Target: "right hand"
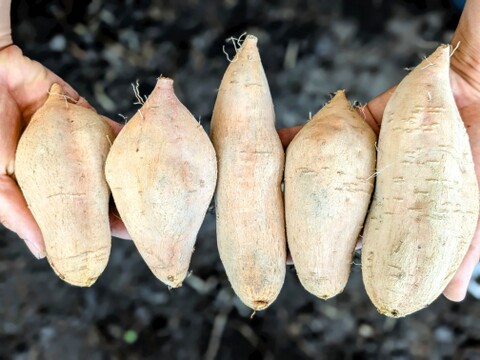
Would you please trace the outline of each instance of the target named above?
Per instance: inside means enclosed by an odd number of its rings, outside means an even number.
[[[22,52],[16,45],[10,45],[0,49],[0,182],[0,223],[17,234],[24,240],[27,246],[36,258],[40,259],[46,256],[44,241],[41,232],[28,207],[22,193],[15,180],[15,153],[20,136],[28,124],[32,116],[44,103],[47,98],[49,89],[53,83],[58,83],[63,87],[67,96],[83,106],[92,107],[75,90],[59,77],[39,63],[23,56]],[[128,233],[118,216],[110,216],[112,232],[115,236],[128,238]],[[116,133],[120,131],[121,125],[105,117]]]
[[[468,133],[478,182],[480,185],[480,0],[468,0],[456,31],[451,43],[454,49],[458,44],[458,48],[451,57],[451,65],[450,78],[452,90],[459,111]],[[460,301],[465,298],[469,282],[475,267],[479,263],[480,253],[480,218],[469,249],[457,272],[444,291],[444,296],[453,301]],[[358,110],[378,136],[385,107],[395,89],[391,88],[375,98]],[[279,136],[285,149],[302,127],[297,126],[279,130]]]

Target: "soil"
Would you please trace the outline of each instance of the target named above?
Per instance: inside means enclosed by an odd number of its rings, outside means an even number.
[[[100,112],[121,123],[138,109],[131,85],[139,80],[141,94],[149,94],[160,74],[174,78],[177,95],[208,130],[216,92],[228,62],[222,48],[232,57],[235,49],[227,39],[248,32],[256,35],[275,104],[278,128],[302,124],[330,98],[330,93],[345,88],[350,100],[364,103],[397,83],[407,73],[404,69],[415,65],[441,42],[449,42],[460,15],[447,1],[407,1],[357,0],[345,1],[277,0],[268,2],[235,0],[211,1],[106,1],[13,1],[14,40],[29,57],[39,61],[64,78]],[[291,265],[281,295],[270,308],[254,315],[233,295],[216,249],[214,213],[210,211],[200,232],[191,266],[192,273],[182,288],[170,290],[153,276],[130,241],[114,239],[111,257],[106,271],[92,288],[84,289],[72,287],[57,278],[45,260],[36,261],[15,234],[0,227],[0,359],[248,359],[480,359],[480,307],[477,302],[476,282],[472,282],[472,291],[462,303],[453,303],[441,297],[428,308],[406,318],[395,320],[380,315],[369,301],[361,281],[360,258],[356,256],[348,286],[342,294],[328,301],[317,299],[302,288]]]

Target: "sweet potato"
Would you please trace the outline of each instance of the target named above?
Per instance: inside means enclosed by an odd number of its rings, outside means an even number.
[[[402,80],[386,106],[379,137],[376,188],[363,235],[362,270],[367,293],[379,312],[392,317],[399,317],[407,315],[425,307],[440,295],[454,275],[466,253],[476,228],[479,209],[479,194],[468,136],[455,103],[449,80],[449,47],[441,46]]]
[[[359,233],[364,223],[373,188],[376,152],[375,146],[376,136],[364,119],[352,108],[343,91],[339,91],[331,101],[316,114],[300,131],[289,145],[287,149],[285,175],[285,207],[288,245],[299,279],[306,290],[319,297],[325,299],[332,297],[343,291],[349,277],[353,254]]]
[[[91,286],[105,268],[109,257],[111,246],[111,237],[108,212],[110,193],[105,179],[104,170],[105,160],[114,136],[111,127],[94,111],[72,103],[66,97],[60,85],[54,84],[46,102],[34,115],[19,142],[16,154],[16,164],[15,175],[30,208],[41,230],[45,242],[48,261],[59,277],[71,284],[79,286]]]
[[[272,99],[257,47],[257,38],[249,35],[226,70],[219,89],[213,113],[211,128],[211,135],[217,154],[219,172],[216,196],[217,240],[220,256],[229,279],[235,292],[246,305],[257,311],[266,308],[276,299],[284,282],[286,263],[286,245],[283,201],[281,187],[284,163],[284,152],[278,135],[275,129],[275,117]]]
[[[174,94],[173,81],[167,78],[160,78],[148,99],[142,107],[124,127],[113,144],[106,163],[106,174],[118,211],[126,227],[141,255],[154,274],[163,282],[173,288],[181,286],[187,274],[197,235],[213,195],[216,181],[216,159],[213,145],[202,127]]]

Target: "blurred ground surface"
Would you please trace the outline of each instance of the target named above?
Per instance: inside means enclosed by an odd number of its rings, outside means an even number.
[[[136,111],[135,99],[130,84],[139,79],[141,93],[149,94],[159,74],[174,77],[177,95],[207,129],[218,86],[228,63],[222,51],[222,45],[232,56],[234,47],[224,39],[247,32],[258,35],[261,53],[275,103],[279,128],[303,123],[329,99],[329,93],[346,88],[350,99],[365,102],[398,82],[406,73],[403,68],[413,66],[441,42],[448,42],[459,18],[445,1],[341,1],[279,0],[267,2],[231,0],[217,1],[42,1],[14,1],[14,38],[28,56],[40,61],[64,78],[101,112],[121,122]],[[250,359],[480,359],[480,307],[470,294],[463,303],[455,304],[439,298],[431,307],[405,319],[393,320],[379,315],[368,300],[361,282],[360,266],[354,265],[348,286],[340,296],[326,302],[315,298],[302,289],[293,269],[289,269],[281,295],[269,309],[250,318],[250,311],[234,297],[219,260],[215,242],[214,214],[208,214],[199,236],[191,267],[193,272],[182,288],[170,291],[150,273],[131,242],[114,239],[113,250],[107,270],[91,289],[74,288],[57,279],[45,261],[36,261],[14,234],[0,228],[0,359]]]

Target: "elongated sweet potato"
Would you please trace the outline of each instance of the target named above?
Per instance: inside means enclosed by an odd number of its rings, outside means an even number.
[[[275,129],[275,116],[269,88],[257,48],[257,39],[253,36],[249,35],[228,67],[221,83],[213,112],[211,136],[217,153],[219,172],[216,197],[217,239],[220,256],[231,284],[236,293],[245,304],[255,310],[262,310],[269,306],[277,297],[283,284],[285,275],[286,245],[283,202],[281,188],[284,163],[284,152],[278,135]]]
[[[362,267],[364,281],[369,297],[381,313],[395,317],[404,316],[427,306],[439,296],[455,273],[466,253],[475,230],[479,211],[479,194],[468,136],[452,95],[449,79],[449,47],[441,46],[403,79],[387,104],[382,122],[379,141],[376,187],[363,236]]]
[[[371,128],[357,112],[352,108],[343,91],[339,91],[332,100],[313,117],[300,131],[287,148],[285,175],[285,207],[288,244],[299,279],[306,290],[319,297],[325,299],[335,296],[343,290],[347,282],[357,239],[365,219],[373,188],[376,153],[375,145],[376,137]]]
[[[166,284],[173,288],[181,286],[187,274],[196,238],[214,192],[217,172],[215,152],[212,143],[201,126],[174,94],[173,81],[167,78],[160,78],[148,99],[142,107],[120,132],[109,153],[106,165],[106,175],[118,210],[135,244],[144,260],[155,275]]]
[[[109,257],[111,245],[111,237],[108,212],[110,193],[104,176],[104,164],[114,135],[109,125],[94,111],[69,102],[60,85],[54,84],[46,103],[35,113],[20,140],[17,149],[15,175],[30,208],[41,230],[45,242],[48,261],[59,277],[71,284],[81,286],[91,286],[105,268]]]

